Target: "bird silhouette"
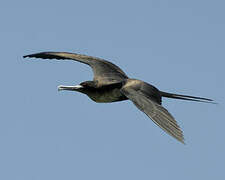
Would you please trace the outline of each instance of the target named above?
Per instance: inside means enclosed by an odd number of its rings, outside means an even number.
[[[179,99],[184,100],[213,103],[213,100],[206,98],[191,96],[169,93],[158,90],[157,88],[147,83],[140,80],[134,79],[130,79],[119,67],[112,63],[103,59],[85,55],[73,53],[63,52],[40,52],[42,53],[37,53],[23,56],[24,58],[28,57],[33,58],[51,59],[64,60],[74,60],[88,65],[92,68],[94,75],[93,81],[86,81],[74,86],[58,86],[58,90],[64,90],[75,91],[80,92],[85,94],[94,101],[100,103],[106,103],[127,100],[131,100],[137,108],[145,113],[150,119],[167,133],[181,142],[184,143],[184,138],[183,133],[176,121],[173,117],[162,105],[162,97]]]

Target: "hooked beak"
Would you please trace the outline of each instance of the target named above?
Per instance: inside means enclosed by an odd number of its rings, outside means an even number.
[[[59,86],[58,87],[58,91],[64,90],[75,91],[76,91],[83,88],[83,86],[81,85],[71,86],[67,86],[61,85]]]

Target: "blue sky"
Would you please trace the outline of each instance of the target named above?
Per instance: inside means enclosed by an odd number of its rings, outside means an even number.
[[[217,179],[225,179],[225,143],[224,120],[225,64],[225,20],[224,1],[191,0],[187,1],[170,0],[130,1],[87,1],[83,0],[69,1],[0,1],[0,39],[1,53],[0,78],[1,82],[0,149],[0,179],[9,180],[50,180],[71,179],[87,180],[92,179],[103,180],[170,179],[202,179],[206,180]],[[161,130],[129,101],[107,104],[97,104],[82,94],[71,92],[57,92],[57,86],[61,84],[68,85],[78,84],[83,81],[92,79],[92,70],[87,66],[76,62],[66,61],[55,61],[36,59],[22,59],[23,55],[43,51],[64,51],[80,53],[107,59],[121,67],[129,77],[140,79],[152,84],[164,91],[207,97],[213,99],[220,104],[215,105],[167,99],[163,99],[163,104],[174,116],[183,130],[186,141],[186,145],[181,144]]]

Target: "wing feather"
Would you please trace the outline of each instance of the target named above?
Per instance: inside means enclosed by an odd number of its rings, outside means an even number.
[[[146,97],[144,93],[138,90],[135,90],[130,87],[126,87],[121,89],[121,92],[128,98],[142,111],[151,119],[152,119],[155,124],[156,124],[166,132],[179,141],[183,143],[184,143],[184,139],[182,131],[176,121],[170,113],[163,107],[159,104],[152,100],[148,97]]]
[[[80,54],[63,52],[40,52],[42,53],[37,53],[23,56],[24,58],[28,57],[32,57],[46,59],[54,59],[63,60],[65,59],[69,60],[73,60],[89,65],[92,69],[94,73],[94,80],[99,82],[98,86],[104,85],[108,85],[108,84],[120,82],[128,78],[127,76],[119,67],[112,63],[103,59],[102,59],[95,57]]]

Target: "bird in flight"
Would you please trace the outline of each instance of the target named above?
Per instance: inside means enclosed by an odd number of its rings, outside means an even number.
[[[23,56],[23,57],[48,59],[67,60],[72,60],[80,62],[88,65],[92,68],[94,75],[93,81],[86,81],[74,86],[66,86],[62,85],[58,86],[58,90],[64,90],[75,91],[86,94],[90,98],[94,101],[100,103],[106,103],[127,100],[131,100],[137,108],[145,113],[150,119],[167,133],[181,142],[184,143],[184,139],[182,131],[176,121],[173,117],[162,105],[162,97],[179,99],[184,100],[213,103],[213,100],[206,98],[183,95],[176,94],[164,92],[159,90],[155,87],[143,81],[129,78],[119,67],[112,63],[103,59],[85,55],[73,53],[63,52],[42,52],[40,53],[32,54]]]

